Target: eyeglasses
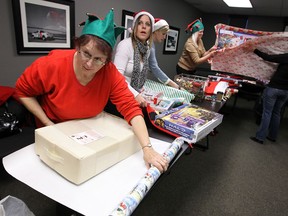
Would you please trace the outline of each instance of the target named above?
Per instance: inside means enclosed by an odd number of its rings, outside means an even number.
[[[87,61],[87,62],[91,60],[92,58],[92,65],[95,66],[102,66],[106,64],[106,61],[104,61],[99,57],[97,57],[93,58],[88,52],[84,51],[78,51],[80,54],[83,61]]]

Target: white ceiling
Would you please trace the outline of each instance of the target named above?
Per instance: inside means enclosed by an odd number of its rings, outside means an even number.
[[[253,8],[250,9],[246,8],[230,8],[222,1],[224,0],[183,0],[185,1],[202,12],[207,13],[227,14],[230,15],[246,15],[263,16],[286,17],[288,17],[288,0],[250,0],[253,7]]]

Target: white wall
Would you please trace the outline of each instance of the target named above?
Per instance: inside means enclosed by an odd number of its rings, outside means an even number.
[[[163,0],[148,0],[144,1],[126,0],[93,1],[90,0],[79,0],[75,2],[75,35],[78,37],[82,29],[76,26],[87,18],[86,12],[90,12],[96,14],[100,17],[104,17],[111,8],[114,8],[115,14],[115,22],[119,25],[121,25],[122,13],[122,8],[133,12],[143,10],[147,10],[156,17],[161,17],[166,19],[170,24],[183,30],[190,21],[199,16],[200,13],[195,9],[191,8],[185,1]],[[1,40],[0,65],[0,85],[14,86],[15,82],[28,65],[29,65],[37,58],[42,55],[18,55],[16,49],[16,45],[12,7],[12,0],[0,0],[0,11],[1,17],[0,21],[1,27],[0,42]],[[168,76],[172,77],[176,74],[175,69],[185,38],[183,32],[181,32],[180,37],[178,53],[175,55],[168,55],[162,56],[163,45],[158,46],[157,55],[159,62],[162,68],[167,69]]]

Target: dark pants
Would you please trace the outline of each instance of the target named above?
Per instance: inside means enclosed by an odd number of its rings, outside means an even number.
[[[108,101],[108,102],[105,107],[104,110],[105,111],[111,114],[115,115],[119,117],[124,118],[117,109],[115,105],[109,100]]]
[[[182,68],[177,64],[176,67],[176,71],[178,75],[181,74],[187,74],[194,75],[196,71],[197,70],[189,71],[188,71]]]
[[[260,125],[256,134],[256,138],[262,141],[264,141],[266,137],[267,136],[272,139],[276,141],[279,129],[281,117],[281,113],[285,104],[288,100],[288,91],[269,87],[266,87],[263,93],[263,110],[262,117]]]
[[[115,105],[109,100],[104,109],[104,111],[105,111],[111,114],[115,115],[119,117],[124,118],[117,109]],[[149,128],[154,127],[151,122],[148,115],[150,114],[147,112],[147,108],[145,107],[146,108],[142,108],[142,110],[145,122],[147,127]]]

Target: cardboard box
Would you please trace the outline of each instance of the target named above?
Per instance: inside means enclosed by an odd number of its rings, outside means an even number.
[[[216,127],[222,122],[223,116],[221,114],[207,110],[196,105],[190,104],[185,104],[173,109],[165,111],[155,117],[155,124],[184,138],[187,142],[191,143],[195,143],[206,136]]]
[[[140,150],[140,145],[130,125],[123,119],[104,112],[103,112],[96,117],[88,119],[69,121],[37,129],[35,132],[35,151],[42,161],[54,170],[70,181],[76,184],[80,184],[103,171],[113,165]]]

